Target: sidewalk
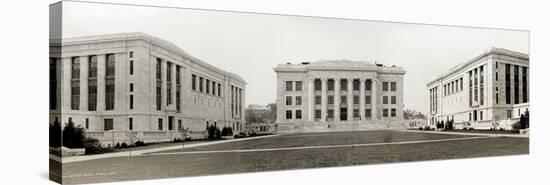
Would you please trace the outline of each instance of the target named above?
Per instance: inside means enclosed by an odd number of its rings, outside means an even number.
[[[409,132],[426,133],[441,134],[460,135],[479,136],[487,136],[492,137],[490,136],[507,137],[512,137],[525,138],[529,138],[529,134],[503,134],[485,133],[473,133],[455,132],[437,131],[429,131],[411,130],[394,130],[397,131]]]
[[[158,152],[163,151],[181,149],[183,145],[175,145],[177,146],[172,146],[146,149],[129,151],[117,152],[102,154],[93,155],[75,156],[64,156],[61,160],[63,164],[67,163],[85,161],[99,159],[115,157],[124,157],[131,156],[139,156],[148,153]],[[192,144],[188,144],[183,147],[185,148],[190,148],[204,146],[241,141],[256,139],[272,137],[279,136],[277,135],[268,135],[266,136],[260,136],[247,138],[237,139],[226,140],[207,142]],[[50,154],[50,159],[59,161],[61,157]]]

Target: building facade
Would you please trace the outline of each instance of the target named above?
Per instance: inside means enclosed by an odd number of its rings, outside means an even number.
[[[491,48],[491,49],[464,63],[452,68],[449,72],[438,77],[427,84],[429,99],[429,107],[428,122],[433,128],[437,122],[446,122],[450,120],[454,121],[455,127],[472,127],[478,129],[485,129],[498,128],[511,129],[511,124],[515,123],[524,112],[528,111],[529,103],[529,56],[526,54],[499,48]]]
[[[147,142],[158,142],[181,138],[180,128],[188,129],[189,136],[198,138],[205,137],[207,126],[211,125],[232,127],[236,134],[243,129],[244,122],[245,90],[246,82],[239,76],[219,69],[190,55],[171,43],[155,37],[141,33],[123,33],[106,35],[71,38],[50,42],[50,123],[57,121],[63,125],[70,121],[85,128],[87,136],[97,138],[103,143],[128,142],[131,133],[135,139]]]
[[[334,61],[303,62],[299,64],[281,64],[274,68],[277,76],[277,113],[276,130],[280,133],[338,131],[374,129],[383,129],[399,127],[403,127],[403,77],[406,71],[399,67],[391,66],[391,67],[365,62],[340,60]]]

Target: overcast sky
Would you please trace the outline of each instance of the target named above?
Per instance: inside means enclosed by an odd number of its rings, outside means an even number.
[[[265,104],[275,102],[276,96],[276,76],[273,69],[279,63],[339,59],[344,59],[364,61],[374,61],[388,65],[402,66],[407,72],[404,78],[404,99],[405,107],[426,113],[428,109],[428,94],[426,83],[453,67],[478,55],[491,47],[499,47],[528,54],[528,32],[518,31],[441,26],[335,19],[272,15],[195,10],[82,3],[64,2],[63,23],[63,37],[70,37],[128,32],[142,32],[171,42],[192,55],[224,70],[238,74],[248,82],[246,93],[246,104]]]

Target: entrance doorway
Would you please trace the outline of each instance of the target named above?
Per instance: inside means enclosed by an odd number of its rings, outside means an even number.
[[[340,120],[342,121],[346,121],[347,119],[347,115],[348,117],[347,112],[347,108],[340,108]]]

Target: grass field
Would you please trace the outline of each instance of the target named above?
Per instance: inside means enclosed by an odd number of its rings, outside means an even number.
[[[390,131],[367,131],[365,132],[349,132],[283,135],[271,137],[184,149],[160,152],[131,158],[125,157],[118,157],[63,164],[64,183],[80,183],[146,179],[219,174],[309,168],[372,164],[434,160],[509,155],[529,154],[529,138],[489,137],[478,137],[429,133]]]

